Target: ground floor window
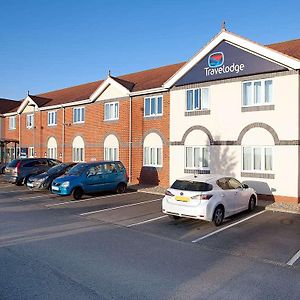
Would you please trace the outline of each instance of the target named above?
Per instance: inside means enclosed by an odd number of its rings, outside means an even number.
[[[112,161],[120,159],[118,157],[119,148],[118,150],[118,148],[110,147],[106,147],[104,150],[104,160],[109,160],[107,161],[111,160]]]
[[[242,150],[242,154],[243,168],[244,171],[258,172],[268,172],[273,171],[274,168],[273,163],[273,147],[267,146],[244,146]]]
[[[162,165],[162,148],[154,147],[144,147],[144,166],[152,166],[161,167]]]
[[[34,147],[29,147],[28,150],[28,156],[29,158],[33,158],[34,156]]]
[[[73,148],[73,161],[76,162],[83,162],[84,160],[84,148]]]
[[[48,158],[57,159],[57,148],[55,147],[51,147],[47,149],[47,156]]]
[[[186,146],[185,149],[185,167],[189,169],[203,169],[208,170],[209,168],[209,147],[207,146]]]

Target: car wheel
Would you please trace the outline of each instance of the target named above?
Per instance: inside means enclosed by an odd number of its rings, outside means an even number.
[[[82,189],[77,187],[78,188],[74,188],[72,192],[72,195],[75,200],[80,200],[82,198],[83,194],[83,193]]]
[[[14,183],[18,186],[21,186],[23,182],[22,180],[18,180]]]
[[[180,216],[172,215],[168,215],[169,218],[173,220],[177,220],[181,218]]]
[[[213,223],[216,225],[214,226],[219,226],[223,223],[224,215],[224,208],[221,206],[217,206],[215,210],[213,216]]]
[[[250,198],[248,206],[248,211],[253,211],[256,205],[256,200],[255,196],[252,195]]]
[[[126,184],[122,183],[119,183],[116,189],[116,192],[119,194],[127,192],[126,191]]]

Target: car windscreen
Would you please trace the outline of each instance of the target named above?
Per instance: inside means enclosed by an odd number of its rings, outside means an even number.
[[[13,160],[6,166],[9,167],[15,168],[20,160],[18,159],[14,159],[16,160]]]
[[[88,166],[87,164],[77,164],[77,165],[71,168],[67,173],[67,175],[76,175],[76,176],[80,175],[87,170]]]
[[[174,189],[190,191],[197,191],[202,192],[211,191],[213,188],[214,187],[210,184],[203,182],[192,181],[182,180],[177,180],[172,184],[171,188]]]
[[[50,168],[47,172],[49,175],[55,174],[61,172],[65,169],[66,169],[66,165],[64,164],[60,164],[55,166]]]

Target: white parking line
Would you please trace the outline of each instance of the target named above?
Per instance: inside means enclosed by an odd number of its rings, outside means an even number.
[[[81,200],[77,200],[73,201],[72,200],[65,202],[58,203],[54,204],[50,204],[44,206],[46,207],[50,207],[63,205],[68,204],[78,203],[83,202],[95,200],[99,199],[99,200],[107,198],[119,196],[123,195],[125,194],[118,194],[114,195],[102,196],[91,198]],[[130,192],[132,193],[127,193],[130,194],[139,193],[137,192]]]
[[[213,232],[196,239],[191,242],[195,243],[206,238],[214,235],[225,230],[241,223],[248,220],[265,212],[265,210],[262,211],[248,217],[237,222],[233,223],[229,225],[219,229]]]
[[[3,188],[14,187],[11,183],[10,185],[1,185],[0,188],[1,190]]]
[[[161,201],[163,199],[161,198],[158,199],[150,200],[136,203],[124,205],[110,208],[108,208],[100,210],[88,212],[80,214],[80,216],[82,216],[98,213],[106,211],[110,211],[122,208],[135,206],[139,205],[153,202],[157,201]]]
[[[129,228],[131,227],[144,224],[157,220],[167,217],[169,216],[166,215],[164,215],[162,216],[150,219],[136,223],[125,226]]]
[[[52,194],[47,195],[46,193],[45,195],[41,195],[28,197],[21,197],[17,199],[19,200],[23,200],[32,199],[45,197],[54,198],[54,197],[50,195]]]
[[[300,257],[300,249],[287,263],[287,264],[292,266]]]

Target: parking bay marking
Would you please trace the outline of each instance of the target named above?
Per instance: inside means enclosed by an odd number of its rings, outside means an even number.
[[[158,220],[169,216],[166,215],[164,215],[162,216],[150,219],[136,223],[125,226],[128,228],[133,227],[139,225],[145,224],[150,222]]]
[[[34,196],[28,197],[21,197],[17,199],[20,200],[26,200],[45,197],[56,198],[50,195],[52,194],[49,195],[45,194],[43,195]]]
[[[237,222],[233,223],[229,225],[219,229],[208,234],[194,240],[191,242],[195,243],[199,242],[199,241],[211,236],[212,236],[227,229],[239,224],[252,218],[261,214],[265,212],[265,210],[264,210],[262,211],[261,211],[248,217]]]
[[[287,262],[287,266],[288,265],[292,266],[300,257],[300,250]]]
[[[161,198],[157,199],[151,200],[139,202],[138,203],[128,204],[120,206],[109,208],[104,209],[95,211],[88,212],[80,214],[80,216],[84,216],[93,214],[108,211],[110,211],[122,208],[135,206],[143,204],[145,204],[157,201],[161,201],[163,199]]]
[[[52,207],[68,204],[78,203],[83,202],[95,200],[99,199],[99,200],[111,197],[114,197],[123,195],[125,194],[115,194],[117,195],[112,195],[96,197],[85,199],[72,201],[72,200],[65,202],[58,203],[45,205],[45,207]],[[132,192],[130,193],[126,193],[128,194],[132,194],[137,193],[139,192]]]

